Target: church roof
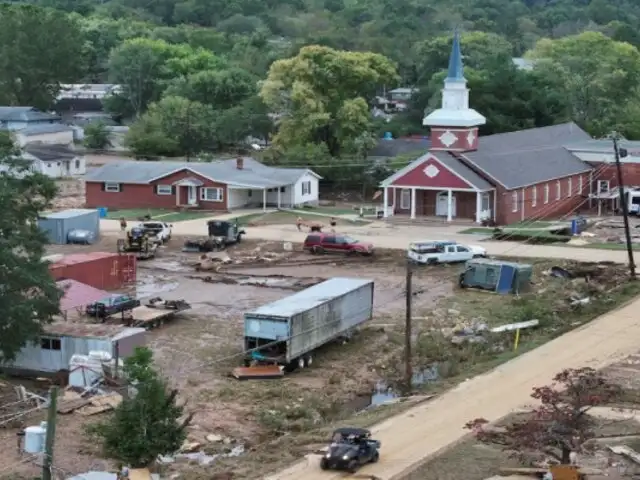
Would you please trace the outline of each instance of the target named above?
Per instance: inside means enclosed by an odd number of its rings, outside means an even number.
[[[462,157],[478,170],[484,173],[507,189],[515,189],[592,170],[590,166],[571,153],[564,145],[569,143],[586,141],[592,138],[573,122],[562,124],[480,137],[477,151],[463,153]]]

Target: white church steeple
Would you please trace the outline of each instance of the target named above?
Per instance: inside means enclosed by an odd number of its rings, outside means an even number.
[[[475,150],[477,146],[477,127],[486,123],[485,117],[469,107],[469,92],[464,75],[459,33],[456,29],[454,35],[452,49],[449,60],[448,71],[442,92],[442,107],[432,112],[423,119],[423,125],[431,127],[432,150],[464,151]]]

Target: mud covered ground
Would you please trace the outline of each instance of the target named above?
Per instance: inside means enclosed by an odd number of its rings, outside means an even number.
[[[323,428],[348,417],[370,404],[376,385],[395,376],[401,367],[405,316],[405,284],[406,266],[403,251],[381,252],[374,258],[327,257],[317,264],[318,258],[296,251],[286,251],[282,242],[247,242],[227,250],[233,263],[221,271],[198,271],[199,255],[181,253],[182,238],[174,237],[156,259],[139,263],[137,284],[128,288],[142,298],[159,296],[165,299],[184,299],[192,305],[192,309],[159,328],[148,332],[147,342],[154,352],[157,365],[172,385],[178,387],[189,411],[195,414],[188,439],[200,443],[199,451],[207,454],[224,452],[234,445],[244,445],[249,453],[207,466],[177,461],[167,468],[187,479],[211,478],[212,472],[233,471],[238,478],[256,478],[255,469],[258,464],[264,472],[325,440]],[[294,372],[279,380],[239,382],[228,375],[242,360],[242,314],[248,310],[289,295],[306,287],[335,276],[367,278],[375,281],[374,319],[347,345],[330,344],[318,351],[310,368]],[[511,316],[538,314],[519,305],[516,313],[506,308],[518,299],[462,290],[455,288],[459,265],[415,270],[413,282],[413,315],[417,357],[424,354],[427,361],[431,351],[444,345],[422,342],[434,328],[449,327],[482,316],[488,324],[522,320]],[[86,418],[71,414],[60,418],[56,451],[60,463],[74,473],[107,466],[99,457],[99,452],[83,438],[82,423]],[[116,237],[104,237],[99,244],[86,247],[70,246],[51,246],[50,253],[116,250]],[[5,446],[6,458],[0,458],[0,464],[15,462],[15,429],[0,430],[0,445]],[[552,281],[542,273],[550,266],[543,262],[535,265],[535,293],[544,296]],[[553,279],[553,297],[571,296],[578,287],[572,280]],[[298,439],[284,456],[276,447],[263,447],[274,439]],[[19,465],[16,471],[32,471],[32,467]],[[28,418],[29,425],[35,424],[36,418]]]

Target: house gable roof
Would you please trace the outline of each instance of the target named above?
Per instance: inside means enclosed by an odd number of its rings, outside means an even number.
[[[47,124],[38,124],[30,125],[24,128],[17,130],[16,133],[21,135],[28,136],[33,136],[66,132],[72,132],[73,128],[67,125],[57,123],[51,124],[45,123]]]
[[[5,107],[0,107],[0,121],[9,122],[9,121],[26,122],[49,120],[49,121],[60,120],[59,116],[41,111],[33,107],[26,106],[12,107],[3,106]]]
[[[463,153],[461,156],[469,163],[507,189],[514,189],[576,174],[591,170],[590,166],[572,154],[564,145],[570,143],[591,140],[590,136],[574,123],[563,124],[481,137],[477,151]]]
[[[278,168],[265,165],[251,158],[244,157],[243,169],[236,169],[236,159],[225,160],[211,163],[195,162],[134,161],[130,160],[111,162],[87,174],[84,180],[90,182],[101,182],[133,184],[148,184],[152,182],[157,182],[170,175],[184,170],[216,182],[250,188],[270,188],[290,185],[296,183],[304,174],[309,173],[320,180],[320,176],[308,169]]]
[[[476,173],[459,159],[448,152],[434,151],[430,151],[418,158],[383,181],[380,186],[390,186],[397,180],[401,178],[430,159],[435,158],[442,166],[478,191],[484,191],[494,189],[493,185]]]
[[[71,161],[80,155],[77,152],[65,145],[49,144],[43,144],[35,143],[33,144],[27,144],[23,149],[25,157],[30,156],[34,157],[42,161]]]

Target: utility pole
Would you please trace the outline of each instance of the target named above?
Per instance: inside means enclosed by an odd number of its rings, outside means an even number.
[[[412,379],[413,375],[412,362],[412,299],[413,295],[412,288],[412,282],[413,270],[411,261],[408,260],[406,270],[406,309],[405,332],[405,380],[408,393],[412,387]]]
[[[636,279],[636,275],[633,251],[628,215],[628,204],[625,196],[623,176],[620,159],[625,157],[629,154],[626,149],[620,149],[618,143],[618,135],[614,132],[612,136],[615,158],[619,188],[619,193],[623,216],[624,227],[628,257],[629,274],[632,281]]]
[[[48,409],[46,434],[44,458],[42,469],[42,480],[53,480],[52,472],[54,448],[57,413],[57,403],[58,387],[53,385],[50,390],[50,401]]]

